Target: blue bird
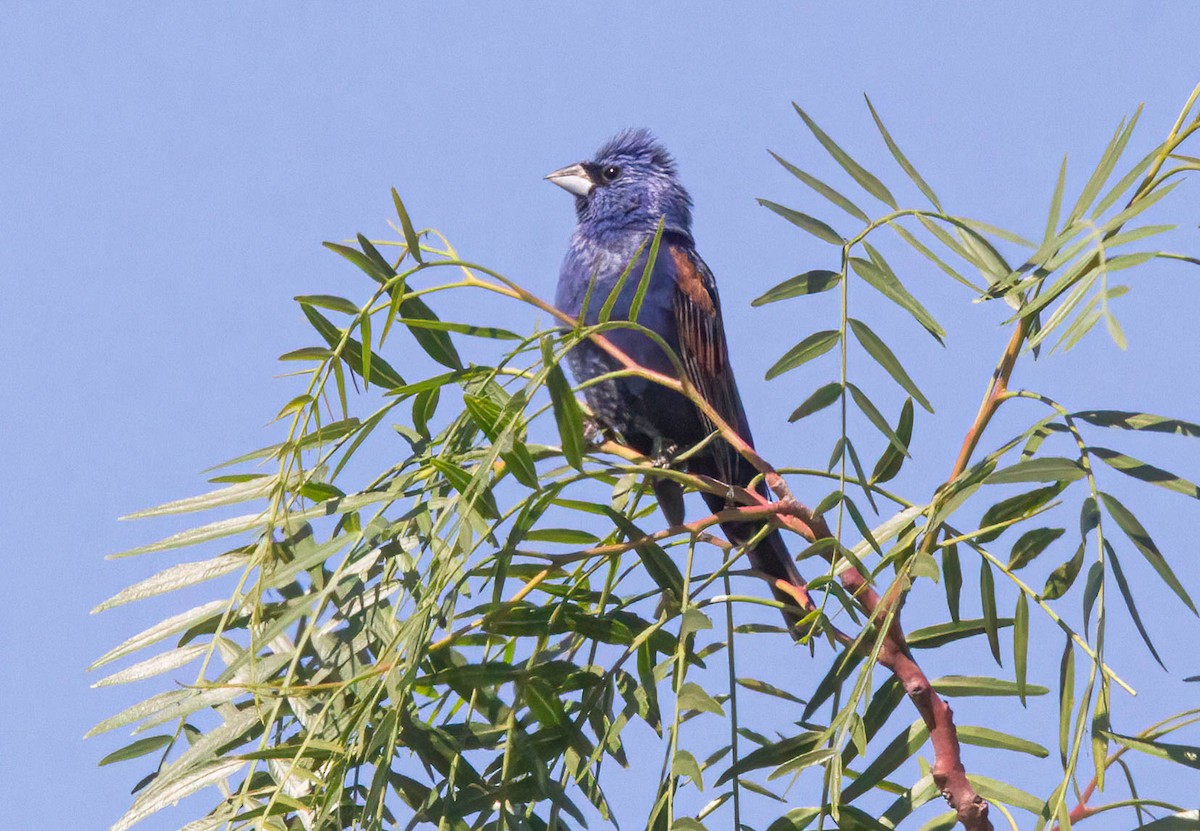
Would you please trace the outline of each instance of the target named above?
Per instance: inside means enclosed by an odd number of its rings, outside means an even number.
[[[598,323],[602,307],[633,259],[637,258],[611,309],[610,320],[628,320],[652,239],[661,221],[664,231],[636,322],[659,336],[676,354],[687,378],[721,417],[752,445],[751,433],[732,371],[715,278],[696,250],[691,233],[691,198],[680,183],[673,158],[647,130],[623,131],[604,144],[593,159],[557,170],[545,177],[574,195],[577,223],[557,283],[556,307],[590,325]],[[585,397],[598,419],[627,445],[662,464],[707,438],[714,431],[700,410],[683,395],[645,378],[619,377],[585,387]],[[718,436],[686,459],[686,470],[733,486],[748,487],[757,471],[725,441]],[[678,378],[676,366],[654,340],[633,328],[611,328],[604,336],[645,368]],[[779,531],[770,531],[748,554],[753,567],[774,579],[803,585]],[[622,368],[617,361],[592,342],[584,340],[567,354],[570,368],[580,384]],[[657,477],[653,486],[668,523],[683,522],[682,490],[677,482]],[[721,528],[733,543],[745,543],[762,528],[758,522],[727,522]],[[714,513],[727,507],[724,497],[703,492],[705,502]],[[759,483],[758,492],[767,496],[766,487]],[[794,602],[777,591],[780,600]]]

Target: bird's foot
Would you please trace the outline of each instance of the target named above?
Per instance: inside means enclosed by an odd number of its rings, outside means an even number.
[[[598,418],[593,416],[585,419],[583,425],[583,436],[586,443],[593,446],[602,444],[611,437],[609,427]]]
[[[668,441],[660,437],[655,437],[651,457],[651,461],[654,466],[662,468],[670,468],[673,463],[674,457],[678,452],[678,446],[674,443]]]

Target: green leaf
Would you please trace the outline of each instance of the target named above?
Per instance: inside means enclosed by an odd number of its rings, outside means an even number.
[[[782,764],[768,775],[768,781],[793,773],[797,773],[809,767],[823,764],[836,755],[837,751],[831,748],[819,748],[795,757]]]
[[[835,330],[826,330],[811,334],[790,349],[768,370],[765,377],[770,380],[807,362],[831,350],[840,340],[840,333]]]
[[[1197,609],[1186,591],[1145,529],[1131,512],[1114,497],[1106,493],[1101,493],[1100,497],[1109,513],[1121,529],[1126,534],[1137,549],[1156,571],[1162,579],[1193,613],[1197,615]]]
[[[1086,545],[1081,542],[1072,558],[1059,566],[1050,574],[1041,593],[1041,597],[1045,600],[1052,600],[1062,597],[1070,588],[1074,582],[1081,568]]]
[[[1081,465],[1075,460],[1062,457],[1037,457],[1020,461],[1013,465],[996,471],[985,479],[986,484],[1004,484],[1034,482],[1071,482],[1083,478],[1086,474]]]
[[[452,329],[436,326],[441,320],[419,296],[407,296],[399,302],[400,321],[404,323],[413,337],[425,352],[435,361],[453,370],[463,369],[463,364],[449,333]]]
[[[556,543],[574,545],[592,545],[599,542],[599,537],[587,531],[575,529],[557,528],[532,529],[525,535],[525,539],[529,541]]]
[[[737,678],[737,684],[749,690],[779,698],[801,705],[807,704],[805,700],[797,697],[791,693],[774,686],[766,682],[751,678]]]
[[[1196,437],[1200,437],[1200,424],[1146,413],[1115,410],[1092,410],[1073,413],[1072,418],[1084,421],[1098,426],[1128,430],[1165,433]]]
[[[423,262],[417,235],[411,220],[405,207],[395,188],[391,188],[391,193],[395,209],[400,222],[408,253],[419,263]]]
[[[935,207],[940,212],[942,211],[941,204],[932,189],[920,175],[916,169],[902,152],[884,125],[869,98],[863,94],[874,121],[893,157],[904,171],[918,188]]]
[[[860,165],[843,150],[793,101],[793,106],[816,138],[830,154],[863,189],[880,201],[895,209],[896,201],[884,185],[872,174]]]
[[[262,476],[256,478],[240,482],[196,496],[169,502],[119,517],[123,520],[139,519],[184,513],[193,513],[245,502],[266,497],[278,483],[278,476]]]
[[[1040,488],[1005,499],[988,508],[980,521],[980,528],[986,528],[1033,515],[1042,509],[1066,487],[1066,483],[1060,483]],[[999,537],[1007,528],[1007,526],[978,535],[977,540],[981,543],[989,542]]]
[[[385,264],[381,267],[375,260],[356,249],[336,243],[324,242],[323,247],[341,256],[353,264],[377,282],[382,284],[387,282],[394,275],[394,271]]]
[[[865,223],[870,223],[870,217],[847,198],[825,183],[790,163],[772,151],[768,151],[773,158],[793,175],[816,192],[849,214]]]
[[[425,329],[433,331],[450,332],[488,339],[512,341],[525,340],[522,336],[506,329],[488,326],[482,326],[453,322],[444,321],[437,319],[409,318],[399,318],[398,321],[410,329]]]
[[[677,599],[683,596],[683,577],[675,561],[656,543],[652,540],[625,515],[607,506],[603,506],[604,512],[625,536],[630,540],[644,540],[634,548],[652,580],[664,591],[669,593]]]
[[[1067,168],[1067,157],[1064,156],[1060,168],[1048,215],[1044,237],[1044,240],[1048,241],[1056,237],[1060,215]]]
[[[959,621],[961,587],[962,583],[961,566],[956,545],[950,545],[942,550],[942,570],[948,611],[954,621]]]
[[[1009,784],[981,776],[968,774],[968,779],[976,791],[986,799],[1020,808],[1036,815],[1042,815],[1046,810],[1046,803],[1042,800],[1023,790]]]
[[[227,574],[247,566],[250,558],[244,554],[228,553],[207,560],[181,563],[163,570],[124,589],[91,610],[93,614],[124,604],[174,591]]]
[[[783,206],[769,200],[758,198],[757,202],[788,221],[823,241],[840,247],[846,242],[836,231],[824,222],[806,214]]]
[[[802,721],[807,721],[824,702],[828,700],[840,686],[850,675],[862,660],[862,655],[856,652],[848,652],[844,649],[834,661],[830,668],[815,688],[802,716]]]
[[[869,285],[905,310],[941,344],[946,332],[926,309],[904,287],[894,273],[881,267],[874,262],[857,257],[850,257],[850,264],[855,273]]]
[[[583,414],[578,402],[575,398],[559,364],[555,363],[550,338],[542,339],[542,352],[547,371],[546,385],[552,401],[552,407],[562,446],[564,456],[569,464],[578,470],[583,470],[584,441]]]
[[[174,740],[170,735],[158,735],[143,738],[135,741],[105,756],[99,761],[98,766],[102,766],[143,756],[167,746]]]
[[[870,328],[866,323],[849,317],[848,324],[864,349],[878,364],[886,370],[896,382],[930,413],[934,412],[931,405],[911,378],[904,369],[899,360],[892,351]]]
[[[840,398],[842,391],[842,386],[840,382],[831,382],[815,390],[788,418],[788,422],[794,422],[813,414],[829,406]]]
[[[925,745],[930,734],[922,719],[918,719],[905,730],[900,733],[881,751],[873,759],[857,778],[843,789],[841,797],[844,802],[849,802],[866,793],[876,786]]]
[[[1013,696],[1018,695],[1017,685],[1010,681],[981,676],[948,675],[935,680],[931,683],[941,695],[953,697],[996,696]],[[1038,685],[1026,685],[1026,694],[1033,696],[1045,695],[1050,690]]]
[[[1031,530],[1022,535],[1013,546],[1008,564],[1008,570],[1014,571],[1024,567],[1030,563],[1050,545],[1065,533],[1065,529],[1041,527]]]
[[[349,300],[338,296],[317,294],[319,295],[301,295],[293,298],[298,302],[304,305],[323,308],[350,315],[357,315],[360,311],[358,306]]]
[[[1117,584],[1127,608],[1138,632],[1151,654],[1159,665],[1165,670],[1165,665],[1158,653],[1143,623],[1122,568],[1114,550],[1106,539],[1105,548],[1107,556],[1107,561],[1112,567]]]
[[[968,725],[962,725],[955,727],[961,742],[973,745],[1006,750],[1023,753],[1040,758],[1046,758],[1050,752],[1040,744],[988,728]]]
[[[1067,224],[1071,224],[1087,210],[1110,175],[1121,155],[1141,112],[1141,106],[1127,124],[1123,121],[1116,131],[1102,155],[1100,160],[1081,192],[1075,205],[1069,215]]]
[[[980,590],[983,620],[989,646],[994,659],[998,665],[1002,665],[999,641],[997,620],[998,618],[993,573],[988,560],[980,558]]]
[[[1102,447],[1090,447],[1089,452],[1113,468],[1127,475],[1145,482],[1195,498],[1200,500],[1200,487],[1186,479],[1130,456]]]
[[[920,628],[909,633],[907,640],[909,646],[913,648],[936,648],[957,640],[982,634],[987,632],[985,618],[952,621]],[[999,629],[1013,626],[1013,618],[997,618],[994,625]]]
[[[846,385],[855,403],[868,419],[888,440],[895,449],[906,457],[910,456],[905,444],[891,427],[886,420],[866,395],[858,387],[851,383],[847,383]]]
[[[372,337],[370,318],[370,314],[364,314],[360,319],[360,334],[362,339],[361,372],[361,376],[364,380],[364,384],[369,386],[371,379]]]
[[[840,283],[842,276],[839,272],[818,269],[808,271],[790,278],[780,283],[752,301],[752,306],[759,306],[798,296],[825,292],[835,287]]]
[[[284,361],[323,361],[332,356],[331,350],[325,347],[303,347],[303,348],[292,350],[279,356],[277,360]]]
[[[1106,736],[1116,742],[1135,751],[1166,760],[1189,767],[1200,769],[1200,747],[1162,742],[1104,731]]]
[[[821,808],[805,807],[792,809],[774,821],[768,826],[767,831],[803,831],[808,828],[812,821],[822,814]],[[741,829],[735,829],[732,831],[741,831]],[[748,827],[743,825],[742,829]]]
[[[131,637],[99,658],[88,667],[92,670],[138,651],[169,636],[177,634],[190,628],[198,621],[206,619],[215,614],[219,614],[227,607],[227,601],[219,598],[163,620]]]
[[[715,784],[719,786],[733,778],[749,771],[770,767],[774,767],[813,749],[821,737],[818,732],[810,731],[798,735],[778,740],[758,748],[745,755],[721,774]]]
[[[1027,673],[1029,622],[1028,603],[1026,595],[1022,590],[1018,595],[1014,619],[1013,635],[1014,669],[1017,689],[1022,705],[1025,706],[1025,690],[1027,683]]]
[[[654,234],[650,242],[650,247],[643,268],[639,282],[629,308],[628,319],[635,322],[638,320],[657,260],[663,232],[665,227],[665,217],[660,217]]]
[[[342,360],[355,372],[360,371],[363,364],[362,344],[337,327],[312,306],[302,302],[301,308],[308,320],[334,351],[339,349]],[[372,363],[373,381],[378,384],[390,388],[403,386],[406,382],[392,366],[381,357],[376,356]],[[340,372],[341,363],[333,363],[334,369]],[[344,395],[342,398],[343,409],[345,409]]]
[[[672,776],[683,776],[689,778],[699,790],[703,790],[703,784],[700,766],[693,754],[686,750],[677,750],[672,760],[671,772]],[[682,828],[691,830],[697,826],[703,830],[703,825],[693,820],[689,823],[681,824],[681,818],[676,820],[672,827],[677,829]]]
[[[96,688],[139,681],[165,673],[183,666],[207,653],[210,648],[209,644],[202,643],[190,646],[171,649],[127,667],[96,682],[92,686]]]
[[[869,481],[873,484],[888,482],[897,475],[901,468],[904,457],[890,442],[881,455],[873,471]],[[914,411],[912,399],[908,397],[903,404],[896,430],[897,437],[908,447],[911,441],[914,416]]]

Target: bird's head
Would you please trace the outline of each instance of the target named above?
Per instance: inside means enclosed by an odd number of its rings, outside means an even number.
[[[674,160],[661,144],[645,129],[622,131],[604,144],[592,159],[557,170],[545,178],[575,195],[577,215],[581,226],[589,226],[599,231],[653,231],[661,218],[667,230],[690,233],[691,199],[677,178]]]

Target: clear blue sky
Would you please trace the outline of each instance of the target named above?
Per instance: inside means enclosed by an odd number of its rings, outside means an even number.
[[[3,534],[6,563],[0,630],[6,681],[0,688],[0,828],[104,828],[121,814],[141,768],[94,764],[127,739],[117,734],[82,743],[88,727],[134,700],[137,689],[90,690],[85,667],[108,647],[169,612],[172,600],[90,617],[90,607],[168,561],[102,557],[171,531],[171,524],[117,523],[119,514],[203,490],[202,468],[274,438],[264,424],[292,393],[274,358],[311,340],[293,294],[361,292],[356,272],[320,247],[321,240],[387,233],[391,185],[402,192],[418,224],[438,227],[464,252],[549,297],[573,218],[567,198],[540,177],[585,156],[618,127],[648,125],[673,149],[696,203],[698,245],[719,279],[742,390],[762,449],[778,464],[821,464],[830,448],[785,416],[824,375],[813,368],[767,385],[762,373],[789,344],[828,323],[829,306],[789,306],[751,311],[748,300],[787,275],[830,264],[828,251],[755,205],[756,196],[827,212],[766,155],[768,147],[835,179],[788,103],[797,100],[864,162],[900,182],[861,102],[865,90],[951,210],[1038,235],[1061,155],[1070,152],[1076,189],[1120,118],[1147,102],[1135,149],[1159,141],[1200,75],[1200,6],[1190,3],[853,4],[403,4],[109,4],[9,2],[0,27],[0,329],[9,356],[0,369],[0,435],[5,439]],[[1103,404],[1199,418],[1195,274],[1166,267],[1144,271],[1118,309],[1132,345],[1123,353],[1099,335],[1074,353],[1019,372],[1018,384],[1039,386],[1078,408]],[[973,306],[944,279],[925,270],[912,286],[952,330],[949,358],[901,324],[879,324],[916,362],[914,373],[938,406],[938,418],[919,435],[917,487],[931,487],[946,470],[1002,342],[997,305]],[[1129,731],[1200,698],[1180,677],[1200,673],[1195,622],[1148,580],[1142,606],[1172,672],[1163,675],[1144,655],[1122,610],[1114,611],[1113,638],[1127,653],[1117,668],[1142,683],[1138,702],[1117,696],[1117,727]],[[1113,484],[1135,502],[1192,592],[1198,594],[1194,501]],[[1195,478],[1200,454],[1180,441],[1125,446]],[[1176,193],[1174,215],[1192,223],[1174,247],[1198,252],[1194,182]],[[1177,797],[1200,790],[1196,773],[1171,770],[1163,785]],[[1005,724],[1034,735],[1053,722],[1013,710]],[[142,827],[172,829],[189,817],[167,811]],[[1091,820],[1084,828],[1126,828],[1126,817]],[[1055,684],[1051,659],[1033,680]],[[987,715],[972,699],[961,712]],[[952,669],[940,656],[930,674]]]

